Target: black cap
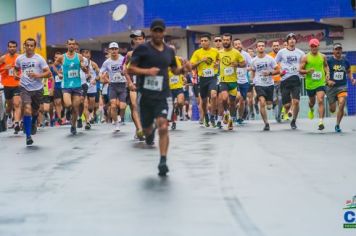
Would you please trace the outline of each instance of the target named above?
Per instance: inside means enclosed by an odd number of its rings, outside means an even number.
[[[341,48],[342,50],[342,46],[341,43],[336,43],[333,45],[333,49]]]
[[[156,19],[152,21],[150,28],[152,31],[156,29],[160,29],[164,31],[166,28],[166,27],[165,23],[163,19]]]
[[[145,33],[141,30],[135,30],[131,32],[130,37],[130,38],[141,37],[145,38]]]

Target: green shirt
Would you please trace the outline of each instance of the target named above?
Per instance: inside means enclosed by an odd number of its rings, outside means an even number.
[[[306,82],[306,89],[309,90],[313,90],[319,87],[325,86],[326,82],[325,77],[324,62],[324,58],[322,54],[318,52],[318,54],[314,55],[309,52],[306,56],[307,56],[307,62],[305,68],[306,70],[313,69],[314,69],[314,73],[310,73],[306,74],[305,80]]]

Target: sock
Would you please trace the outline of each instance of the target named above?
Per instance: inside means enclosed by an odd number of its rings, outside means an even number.
[[[31,128],[32,127],[31,123],[32,125],[31,121],[32,117],[30,116],[24,116],[23,119],[24,127],[26,135],[27,138],[31,136]]]
[[[321,118],[320,117],[319,122],[323,122],[323,119]]]
[[[160,161],[160,163],[166,163],[166,158],[167,160],[166,156],[161,156]]]

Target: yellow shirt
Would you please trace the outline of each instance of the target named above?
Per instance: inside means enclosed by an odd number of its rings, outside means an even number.
[[[237,78],[236,67],[233,67],[232,64],[233,62],[238,63],[240,63],[244,61],[243,57],[238,50],[237,50],[233,48],[232,49],[227,51],[223,50],[222,49],[219,53],[220,63],[220,81],[223,82],[237,82]]]
[[[184,79],[183,75],[174,75],[170,69],[168,74],[169,78],[169,86],[171,90],[179,89],[183,88],[184,84]],[[180,58],[177,56],[175,57],[176,61],[177,67],[181,67],[182,65]]]
[[[197,67],[198,75],[200,77],[211,77],[218,73],[218,69],[215,65],[216,63],[219,59],[219,54],[218,50],[214,48],[210,48],[207,50],[200,48],[194,52],[190,60],[191,64],[196,64],[202,60],[204,58],[205,58],[209,59],[205,62],[200,63]]]

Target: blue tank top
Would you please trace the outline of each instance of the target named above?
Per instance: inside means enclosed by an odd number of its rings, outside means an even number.
[[[75,52],[75,56],[71,59],[67,57],[67,54],[64,54],[64,59],[62,68],[63,70],[63,88],[67,89],[70,88],[81,88],[80,68],[80,62],[79,55]]]

